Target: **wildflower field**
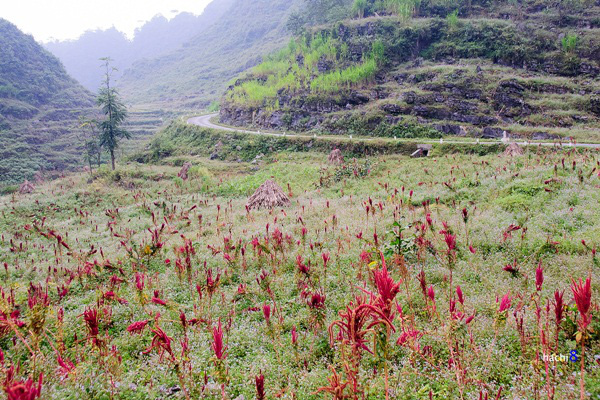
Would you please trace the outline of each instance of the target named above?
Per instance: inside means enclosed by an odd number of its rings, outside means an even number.
[[[324,154],[281,152],[265,157],[263,164],[229,163],[201,158],[167,159],[160,165],[129,164],[113,172],[103,169],[93,175],[77,174],[39,185],[33,194],[0,197],[0,384],[7,399],[567,399],[600,398],[600,267],[595,247],[600,244],[600,158],[597,151],[529,148],[521,156],[449,154],[417,159],[398,156],[352,160],[341,166],[328,165]],[[272,177],[290,197],[291,206],[269,210],[248,210],[245,202],[258,186]],[[188,180],[176,177],[183,160],[192,162]]]

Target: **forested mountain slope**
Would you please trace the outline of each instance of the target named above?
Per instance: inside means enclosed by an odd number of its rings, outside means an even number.
[[[94,105],[94,96],[68,75],[59,60],[47,51],[30,36],[23,33],[8,21],[0,18],[0,183],[15,183],[31,177],[37,170],[62,168],[80,158],[70,135],[77,125],[77,118]]]

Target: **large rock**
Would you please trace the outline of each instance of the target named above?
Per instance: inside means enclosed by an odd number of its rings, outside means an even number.
[[[500,128],[494,127],[484,127],[481,135],[483,138],[496,139],[503,138],[504,134],[504,130]]]
[[[463,126],[459,125],[451,124],[434,124],[433,127],[437,130],[447,135],[464,136],[468,135],[466,130]]]
[[[591,98],[590,97],[589,106],[590,111],[596,115],[600,116],[600,96],[595,96]]]
[[[500,82],[493,96],[494,104],[495,109],[500,111],[500,115],[504,117],[511,118],[528,115],[531,114],[532,110],[531,106],[526,103],[523,98],[524,97],[525,87],[513,79]]]

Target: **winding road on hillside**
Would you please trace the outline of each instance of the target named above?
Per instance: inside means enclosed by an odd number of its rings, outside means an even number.
[[[313,138],[316,136],[296,134],[290,134],[267,132],[262,132],[259,130],[250,130],[222,125],[212,121],[212,119],[218,116],[218,113],[213,113],[200,116],[189,118],[186,123],[212,129],[234,132],[257,135],[282,137],[286,136],[304,138]],[[563,147],[579,147],[600,149],[600,144],[596,143],[582,143],[560,142],[533,142],[517,141],[517,143],[524,145],[535,145]],[[496,144],[501,141],[453,141],[444,139],[442,143],[457,144]],[[385,139],[385,138],[353,138],[350,136],[337,135],[333,137],[337,139],[354,140],[362,140]],[[437,141],[429,140],[418,140],[422,143],[437,143]]]

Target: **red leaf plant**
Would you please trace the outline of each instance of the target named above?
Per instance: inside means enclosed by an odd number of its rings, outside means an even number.
[[[256,376],[255,379],[255,383],[257,394],[256,399],[259,400],[264,400],[266,397],[264,387],[264,376],[261,371],[260,375]]]
[[[164,354],[167,353],[173,361],[175,358],[171,346],[172,338],[169,337],[160,327],[156,326],[152,331],[154,335],[151,345],[142,353],[146,355],[156,349],[159,355],[160,360],[162,361]]]
[[[585,341],[589,326],[592,320],[590,312],[591,300],[592,293],[591,288],[591,277],[588,277],[584,283],[580,278],[578,282],[572,280],[571,289],[573,293],[575,302],[581,318],[578,322],[580,329],[576,337],[578,342],[581,342],[582,351],[580,369],[580,399],[584,400],[586,397],[584,373],[585,375]]]
[[[373,327],[380,325],[384,325],[393,330],[393,325],[380,309],[372,304],[368,303],[366,298],[362,296],[358,296],[350,304],[346,306],[346,310],[338,312],[340,319],[333,322],[329,327],[328,331],[332,345],[337,337],[345,345],[350,345],[355,362],[360,360],[362,349],[372,353],[374,352],[366,345],[367,341],[366,337],[370,333],[374,332]],[[338,336],[334,332],[336,327],[339,329]]]
[[[584,283],[580,278],[578,282],[572,280],[571,290],[572,290],[578,311],[579,311],[581,318],[579,322],[579,325],[583,332],[585,331],[591,322],[591,316],[589,312],[591,303],[591,280],[589,276]]]
[[[373,271],[374,282],[377,289],[377,295],[374,302],[373,301],[374,306],[378,308],[388,321],[392,321],[394,317],[393,306],[394,299],[400,291],[402,281],[395,282],[393,278],[389,274],[383,254],[381,253],[382,269]]]
[[[37,383],[36,383],[30,378],[25,381],[15,381],[15,373],[14,366],[13,366],[6,372],[6,376],[3,387],[8,400],[33,400],[41,398],[41,394],[43,375],[41,374]]]
[[[142,320],[144,321],[139,321],[135,322],[128,326],[127,331],[131,334],[141,334],[149,322],[149,320]]]
[[[223,340],[223,333],[222,326],[220,318],[216,327],[213,327],[212,335],[213,337],[213,342],[211,346],[215,356],[219,360],[225,360],[227,356],[226,347]]]
[[[103,342],[98,338],[99,332],[99,323],[98,310],[95,308],[86,308],[83,314],[84,321],[86,325],[87,331],[88,329],[88,334],[87,338],[91,340],[93,344],[100,348]]]

